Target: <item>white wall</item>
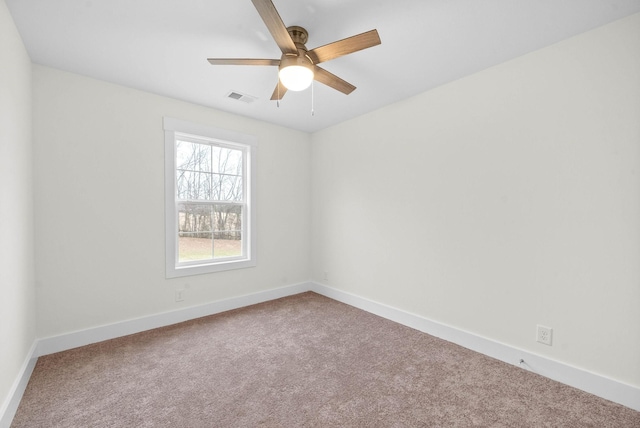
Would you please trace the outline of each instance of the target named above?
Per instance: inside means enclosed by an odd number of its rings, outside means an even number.
[[[34,286],[33,281],[33,222],[31,112],[31,63],[4,1],[0,2],[0,216],[0,418],[2,415],[6,401],[27,357],[36,335]]]
[[[304,133],[56,70],[33,65],[36,223],[36,274],[38,305],[38,337],[46,337],[261,291],[309,280],[310,202],[310,136]],[[258,267],[166,280],[164,264],[164,144],[163,115],[256,136],[258,140],[258,242]],[[185,302],[175,303],[174,290],[186,287]]]
[[[315,134],[312,138],[312,278],[318,282],[516,347],[635,386],[640,386],[640,13]],[[553,347],[534,342],[536,323],[554,328]]]

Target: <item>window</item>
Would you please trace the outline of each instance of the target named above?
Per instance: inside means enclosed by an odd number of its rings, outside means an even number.
[[[254,137],[223,130],[207,127],[169,118],[164,118],[165,142],[165,202],[166,232],[166,274],[168,278],[255,266],[255,205],[253,201],[256,154],[257,149]]]

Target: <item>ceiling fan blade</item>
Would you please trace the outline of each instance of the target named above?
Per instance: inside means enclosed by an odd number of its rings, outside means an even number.
[[[307,52],[311,58],[314,64],[325,62],[354,52],[381,44],[381,40],[376,29],[334,42],[311,50]]]
[[[347,95],[354,91],[356,87],[331,73],[322,68],[315,66],[314,69],[314,79],[321,83],[322,83]]]
[[[297,55],[298,51],[296,46],[287,30],[287,29],[271,0],[251,0],[281,51],[285,54],[293,54]]]
[[[271,100],[281,100],[287,91],[287,88],[283,85],[279,79],[278,78],[278,83],[272,95]]]
[[[279,66],[280,62],[280,59],[258,59],[236,58],[209,58],[207,61],[213,65],[247,65],[270,66]]]

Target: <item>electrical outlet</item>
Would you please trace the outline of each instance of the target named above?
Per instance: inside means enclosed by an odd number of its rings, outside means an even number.
[[[553,329],[545,326],[537,325],[537,334],[536,338],[537,342],[551,346],[552,344],[552,335]]]
[[[324,281],[328,281],[328,273],[329,272],[325,271],[323,273],[323,279]]]
[[[178,302],[184,301],[184,289],[176,289],[175,292],[175,301]]]

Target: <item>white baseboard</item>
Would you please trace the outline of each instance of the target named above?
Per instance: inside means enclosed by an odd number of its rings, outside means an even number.
[[[34,341],[18,374],[4,402],[0,408],[0,428],[9,428],[14,417],[36,363],[37,361],[36,351],[37,341]]]
[[[312,283],[301,283],[293,285],[246,295],[227,299],[205,304],[149,316],[96,327],[51,337],[39,339],[36,351],[36,356],[41,356],[111,339],[137,333],[186,321],[280,298],[309,291]]]
[[[630,385],[584,370],[468,332],[430,320],[414,314],[317,283],[312,283],[311,291],[407,326],[491,357],[536,373],[551,379],[636,410],[640,412],[640,388]],[[519,362],[524,359],[524,363]]]

